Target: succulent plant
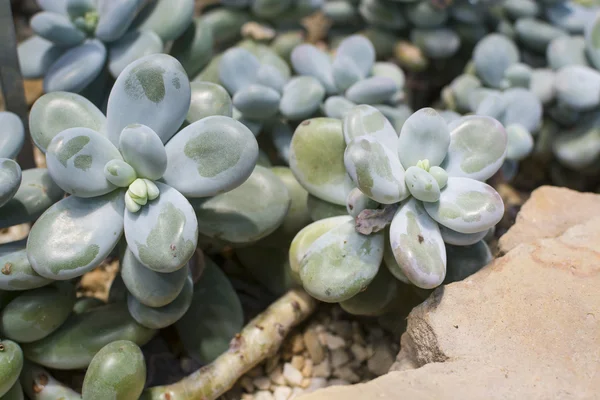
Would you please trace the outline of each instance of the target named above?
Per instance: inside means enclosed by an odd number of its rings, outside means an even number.
[[[122,72],[129,63],[146,55],[163,52],[165,44],[179,37],[192,21],[194,2],[190,0],[167,1],[163,0],[142,1],[138,0],[62,0],[44,1],[40,0],[39,5],[44,10],[33,16],[30,23],[35,35],[23,42],[18,49],[22,73],[25,78],[44,78],[44,88],[45,92],[64,91],[84,94],[101,102],[107,79],[106,66],[110,75],[115,78]]]
[[[377,275],[382,259],[396,278],[423,288],[432,288],[442,284],[446,274],[446,256],[445,243],[462,246],[478,243],[502,217],[504,208],[502,200],[496,191],[484,182],[501,167],[507,152],[507,135],[502,125],[490,116],[464,116],[449,124],[432,108],[421,109],[407,119],[399,135],[380,111],[368,105],[359,105],[350,110],[342,121],[326,118],[311,119],[302,123],[294,134],[291,147],[290,166],[299,182],[312,195],[330,203],[347,206],[351,215],[328,218],[316,221],[299,232],[290,246],[290,267],[310,294],[325,302],[345,302],[360,293]]]

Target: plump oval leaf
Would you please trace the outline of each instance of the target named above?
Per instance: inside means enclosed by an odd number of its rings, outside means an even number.
[[[145,7],[133,23],[136,29],[144,31],[149,30],[153,31],[159,35],[163,42],[172,41],[179,37],[188,27],[192,21],[194,14],[194,0],[156,0]]]
[[[356,106],[347,112],[343,120],[343,129],[344,139],[347,145],[354,139],[363,136],[372,136],[386,148],[393,151],[397,147],[398,139],[398,135],[393,127],[381,111],[371,106],[365,104]]]
[[[501,197],[492,187],[482,182],[467,178],[459,177],[449,177],[447,186],[442,190],[439,202],[424,203],[424,207],[429,215],[440,224],[460,233],[474,233],[486,230],[496,225],[502,217],[504,212],[504,205]]]
[[[357,233],[352,220],[336,226],[315,240],[308,249],[300,264],[299,275],[305,290],[312,296],[324,302],[338,302],[350,299],[366,288],[378,272],[383,257],[384,237],[383,232],[376,233],[368,236]]]
[[[15,196],[21,184],[22,178],[22,172],[19,164],[11,159],[4,158],[0,158],[0,207],[4,206],[7,203]]]
[[[375,76],[358,81],[350,87],[349,87],[345,94],[348,99],[358,104],[375,104],[388,102],[398,90],[398,87],[394,80],[390,78],[382,76]]]
[[[508,38],[503,35],[494,33],[488,35],[475,46],[473,53],[473,58],[477,75],[488,85],[492,87],[499,87],[504,77],[506,69],[519,61],[519,52],[517,46]]]
[[[298,75],[312,76],[317,79],[328,94],[335,94],[338,90],[335,84],[333,75],[332,62],[330,58],[325,52],[310,44],[302,44],[295,47],[291,54],[291,62],[294,69]]]
[[[211,116],[193,123],[182,130],[167,144],[166,149],[168,161],[167,169],[164,175],[164,181],[188,197],[199,197],[214,196],[233,189],[242,184],[251,174],[258,156],[258,145],[252,132],[241,123],[231,118],[223,116]]]
[[[128,210],[125,213],[124,226],[125,236],[129,247],[134,255],[143,265],[157,272],[173,272],[185,266],[196,249],[198,237],[198,223],[192,207],[184,196],[175,189],[160,182],[155,182],[160,192],[159,198],[148,202],[139,212],[133,213]]]
[[[156,180],[162,177],[167,167],[167,156],[165,148],[157,133],[147,126],[139,124],[133,124],[125,127],[121,133],[119,141],[119,147],[124,159],[135,171],[138,177]]]
[[[224,52],[219,65],[219,78],[225,88],[233,95],[245,87],[255,82],[258,71],[260,67],[260,62],[256,56],[246,49],[235,47]]]
[[[507,125],[506,129],[508,144],[507,153],[506,158],[512,160],[520,160],[528,156],[533,149],[534,143],[533,138],[530,132],[520,124]]]
[[[447,246],[447,271],[444,283],[447,284],[463,280],[472,275],[488,264],[493,258],[490,250],[485,241],[481,240],[473,244],[457,246]]]
[[[354,186],[346,171],[344,163],[344,151],[346,146],[342,130],[342,124],[339,120],[330,118],[314,118],[300,123],[293,136],[290,151],[290,167],[301,185],[311,194],[329,202],[340,205],[345,205],[347,194]]]
[[[38,79],[43,77],[55,61],[64,53],[65,49],[51,42],[36,35],[34,35],[20,43],[17,49],[21,72],[25,79]]]
[[[596,107],[600,104],[600,72],[587,66],[571,65],[563,68],[556,73],[555,86],[558,100],[566,104],[571,108],[578,111],[584,111],[592,109]]]
[[[325,101],[322,107],[322,111],[325,116],[330,118],[343,119],[350,110],[356,106],[356,104],[348,100],[344,97],[340,96],[329,96]]]
[[[332,66],[332,72],[335,84],[339,92],[344,92],[352,86],[365,78],[365,76],[353,59],[345,56],[341,56],[337,55],[333,61]]]
[[[233,97],[233,105],[241,112],[244,117],[252,119],[261,120],[273,117],[278,111],[281,97],[277,91],[273,88],[257,84],[251,84],[237,91]]]
[[[420,288],[429,289],[437,287],[443,282],[446,272],[446,258],[445,247],[437,224],[427,213],[420,202],[412,198],[403,203],[391,222],[389,234],[390,243],[397,265],[410,282]]]
[[[459,246],[467,246],[472,245],[478,242],[484,238],[487,234],[489,230],[484,230],[480,232],[470,233],[461,233],[448,228],[443,225],[439,225],[440,231],[444,242],[450,245]]]
[[[284,117],[291,120],[300,120],[311,117],[318,109],[325,95],[325,90],[319,81],[315,78],[311,76],[300,76],[292,78],[284,87],[281,99],[279,106],[279,110]]]
[[[0,127],[2,125],[3,133],[0,137],[0,158],[5,158],[14,159],[19,153],[25,141],[25,132],[23,124],[20,118],[15,114],[11,112],[4,112],[0,112]]]
[[[450,131],[446,122],[433,108],[424,108],[417,111],[408,118],[405,122],[400,133],[397,146],[398,152],[398,156],[404,168],[408,168],[412,166],[416,166],[419,161],[424,160],[428,160],[430,166],[439,166],[446,156],[450,142]]]
[[[2,340],[0,343],[2,346],[2,351],[0,351],[0,396],[4,396],[12,387],[16,383],[23,368],[23,353],[20,346],[16,343],[10,340]]]
[[[171,48],[170,54],[179,60],[189,77],[194,77],[209,63],[213,55],[214,34],[209,24],[202,17],[195,17],[193,22],[180,37],[175,40]]]
[[[117,340],[129,340],[140,346],[147,344],[157,331],[145,327],[137,323],[130,315],[124,303],[118,302],[94,308],[85,313],[71,316],[58,330],[43,339],[23,346],[23,351],[27,359],[44,367],[63,370],[67,369],[82,369],[88,367],[94,356],[106,345]]]
[[[30,23],[31,29],[39,36],[57,45],[67,47],[75,46],[84,41],[86,37],[85,34],[72,24],[68,17],[64,15],[46,11],[38,12],[31,18]]]
[[[351,35],[340,42],[340,43],[336,51],[336,57],[347,57],[354,61],[358,67],[363,77],[368,75],[371,71],[376,57],[375,50],[370,40],[364,36],[360,35]]]
[[[154,130],[165,144],[174,135],[185,119],[190,106],[190,86],[189,81],[180,63],[172,57],[164,54],[154,54],[139,59],[128,65],[118,77],[112,89],[108,100],[107,113],[107,136],[117,146],[122,130],[128,125],[133,124],[143,124]]]
[[[209,82],[191,82],[191,101],[189,110],[186,118],[189,123],[198,121],[206,117],[218,115],[232,117],[233,106],[231,98],[225,89],[220,85]]]
[[[113,77],[117,78],[122,71],[131,63],[145,56],[163,52],[163,42],[157,34],[151,31],[132,31],[110,44],[108,48],[108,60],[109,58],[108,69]]]
[[[81,395],[61,382],[57,380],[44,369],[30,362],[25,362],[20,379],[24,391],[27,395],[29,399],[36,400],[56,399],[73,400],[82,400]]]
[[[82,398],[88,400],[113,397],[117,399],[136,399],[142,394],[146,380],[146,365],[142,351],[137,344],[128,340],[117,340],[101,348],[91,361],[85,375],[82,391]]]
[[[440,188],[436,180],[433,176],[423,169],[418,167],[412,166],[407,169],[405,175],[406,188],[410,194],[418,200],[425,202],[433,202],[438,200],[440,195]]]
[[[49,279],[60,280],[65,280],[80,276],[94,268],[102,262],[117,244],[123,231],[123,215],[124,211],[123,192],[115,191],[104,196],[87,199],[71,196],[60,201],[48,209],[36,222],[30,232],[27,244],[27,255],[33,269],[40,275]]]
[[[341,302],[340,305],[343,310],[353,315],[370,316],[378,316],[384,314],[393,304],[397,297],[399,286],[398,281],[390,272],[388,268],[380,267],[377,274],[364,291],[361,292],[349,299]]]
[[[107,0],[99,0],[97,6],[97,10],[99,15],[98,22],[94,33],[97,38],[105,42],[112,42],[122,37],[126,32],[133,21],[144,0],[123,0],[118,2]]]
[[[36,273],[31,266],[27,257],[26,248],[26,239],[19,241],[0,245],[0,266],[2,266],[0,277],[0,290],[12,291],[25,290],[30,290],[50,284],[52,280],[43,277]]]

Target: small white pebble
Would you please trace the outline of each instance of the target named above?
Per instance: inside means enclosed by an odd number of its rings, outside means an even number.
[[[281,366],[277,366],[269,375],[270,380],[275,384],[278,385],[285,385],[285,379],[283,376],[282,368]]]
[[[258,377],[253,379],[253,383],[256,388],[260,390],[268,390],[271,385],[271,380],[267,377]]]
[[[350,361],[350,357],[343,347],[342,349],[337,349],[332,351],[331,354],[331,364],[334,369],[335,369],[345,364]]]
[[[242,387],[246,392],[251,393],[254,391],[253,379],[247,376],[243,376],[240,380],[240,384]]]
[[[294,356],[293,356],[291,360],[291,364],[297,369],[300,370],[304,367],[305,361],[304,357],[296,355]]]
[[[344,348],[346,344],[346,341],[342,338],[341,337],[330,334],[325,334],[325,338],[326,346],[331,350],[335,350],[337,349]]]
[[[269,391],[259,391],[254,394],[254,400],[274,400],[273,394]]]
[[[290,397],[292,393],[292,388],[284,386],[277,386],[274,390],[273,394],[274,396],[274,400],[288,400]]]
[[[304,389],[298,387],[294,387],[291,395],[289,399],[290,400],[291,400],[298,396],[299,396],[304,393]]]
[[[325,378],[317,377],[313,377],[310,382],[310,385],[305,389],[306,393],[309,393],[321,388],[323,388],[327,386],[327,379]]]
[[[320,363],[313,366],[312,375],[314,377],[318,377],[329,378],[331,374],[331,366],[330,362],[328,358],[327,358]]]
[[[287,382],[291,385],[296,386],[300,386],[302,382],[303,378],[303,376],[300,371],[293,366],[293,365],[289,363],[285,363],[284,366],[283,371],[283,375],[286,381]]]
[[[357,343],[354,343],[350,348],[350,349],[356,361],[362,362],[368,359],[369,355],[365,347]]]

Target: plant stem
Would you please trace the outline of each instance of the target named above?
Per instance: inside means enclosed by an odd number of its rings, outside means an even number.
[[[300,289],[294,289],[285,294],[255,318],[238,334],[232,339],[229,349],[210,364],[203,367],[175,384],[150,388],[143,393],[141,400],[214,400],[231,388],[242,375],[276,352],[291,329],[309,316],[316,309],[317,301]]]

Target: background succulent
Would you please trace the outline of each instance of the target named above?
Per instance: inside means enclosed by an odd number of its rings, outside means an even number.
[[[446,252],[444,243],[461,246],[472,245],[480,241],[501,218],[504,211],[502,199],[494,189],[482,182],[491,177],[501,166],[507,153],[507,135],[502,125],[495,119],[483,116],[463,117],[449,124],[433,109],[421,109],[409,117],[398,134],[381,112],[366,104],[351,108],[342,121],[326,118],[307,120],[298,127],[292,140],[290,166],[301,185],[314,196],[328,202],[347,206],[351,216],[339,216],[319,220],[300,231],[290,246],[290,267],[308,292],[322,301],[343,302],[356,296],[377,276],[380,264],[385,259],[389,271],[402,281],[424,288],[432,288],[442,284],[446,274]]]
[[[108,75],[105,66],[114,79],[129,63],[146,55],[163,52],[166,44],[180,36],[190,24],[193,14],[194,2],[190,0],[167,1],[163,0],[142,1],[138,0],[55,0],[38,2],[43,11],[32,17],[30,24],[35,34],[19,46],[19,58],[24,78],[37,78],[44,77],[44,88],[45,92],[64,91],[79,93],[96,101],[100,105],[104,99],[105,89],[108,83]]]

